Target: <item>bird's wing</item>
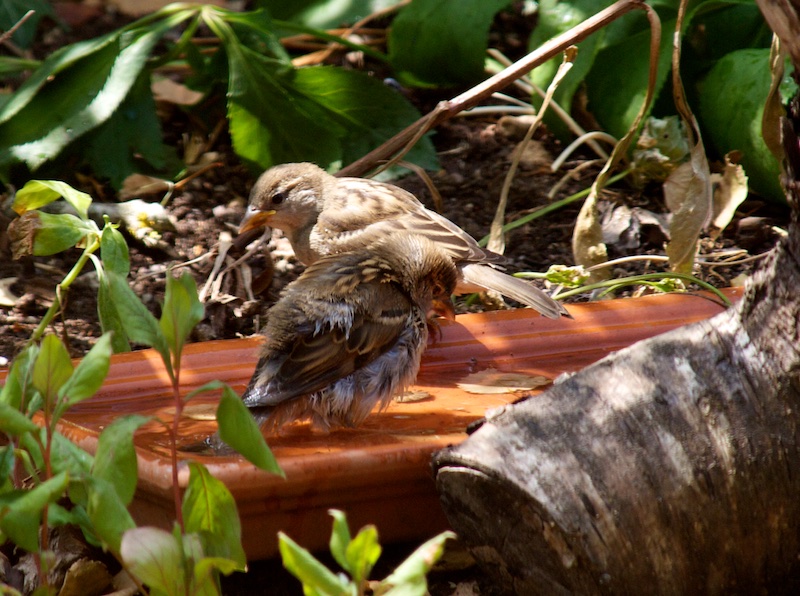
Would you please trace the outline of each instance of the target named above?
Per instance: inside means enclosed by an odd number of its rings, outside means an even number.
[[[326,248],[331,252],[341,252],[368,245],[394,233],[407,232],[423,235],[435,242],[455,261],[501,264],[506,260],[503,256],[480,247],[474,238],[448,219],[428,209],[411,194],[401,189],[370,180],[356,179],[354,184],[341,184],[319,216],[313,232],[315,245]],[[333,251],[330,246],[337,246]]]
[[[246,406],[273,406],[289,400],[316,392],[362,368],[389,350],[395,344],[407,325],[410,304],[403,294],[387,286],[376,285],[374,298],[382,306],[377,316],[370,312],[356,311],[348,334],[341,325],[327,321],[319,326],[310,322],[297,328],[295,338],[270,378],[259,381],[257,373],[243,396]],[[267,361],[275,355],[265,354],[256,369],[260,371],[271,364]]]

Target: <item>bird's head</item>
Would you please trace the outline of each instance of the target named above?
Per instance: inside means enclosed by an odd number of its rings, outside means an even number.
[[[313,224],[322,208],[322,200],[323,187],[329,174],[314,164],[308,163],[291,163],[272,167],[261,175],[252,189],[246,213],[240,224],[239,234],[267,226],[287,231],[293,231]]]

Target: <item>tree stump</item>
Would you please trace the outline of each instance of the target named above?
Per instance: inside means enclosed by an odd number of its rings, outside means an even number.
[[[790,234],[753,278],[740,304],[711,319],[635,344],[556,384],[551,390],[535,398],[491,412],[482,426],[463,443],[435,454],[434,463],[437,487],[450,523],[488,573],[506,590],[518,594],[651,594],[791,592],[786,579],[800,571],[800,229],[798,223],[800,152],[797,135],[800,111],[797,98],[782,126],[787,163],[785,186],[792,211]],[[761,10],[779,34],[793,59],[800,61],[800,11],[788,1],[762,1]]]

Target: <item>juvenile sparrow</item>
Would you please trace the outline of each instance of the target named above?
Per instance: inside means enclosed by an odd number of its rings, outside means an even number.
[[[307,418],[326,431],[331,425],[356,426],[364,420],[377,404],[384,409],[393,397],[415,380],[428,337],[428,315],[433,312],[454,320],[454,309],[450,300],[458,275],[452,259],[433,242],[421,236],[409,234],[394,234],[364,249],[319,258],[296,280],[287,286],[278,302],[269,311],[265,332],[266,340],[253,376],[242,398],[263,429],[271,430],[288,421]]]
[[[394,185],[361,178],[336,178],[312,163],[294,163],[276,166],[263,173],[252,189],[247,212],[240,226],[239,234],[264,226],[281,229],[287,236],[298,259],[306,264],[311,264],[321,257],[372,245],[378,240],[399,232],[410,232],[423,235],[432,240],[453,260],[459,272],[456,294],[493,290],[533,308],[547,317],[555,319],[568,314],[565,308],[533,285],[504,273],[495,268],[505,260],[503,256],[480,247],[474,239],[448,219],[428,209],[410,193]]]

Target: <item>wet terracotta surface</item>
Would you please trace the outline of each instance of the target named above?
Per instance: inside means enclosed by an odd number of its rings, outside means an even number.
[[[382,541],[422,540],[447,527],[440,509],[429,467],[430,453],[447,445],[463,441],[467,425],[483,416],[486,410],[518,399],[522,394],[478,394],[463,392],[457,385],[467,374],[491,367],[502,371],[544,376],[551,380],[565,372],[574,372],[616,350],[642,339],[721,312],[721,306],[706,298],[688,295],[671,295],[609,301],[568,307],[575,319],[552,321],[527,310],[461,315],[456,322],[441,325],[442,338],[427,350],[415,389],[429,393],[423,401],[393,404],[385,411],[371,415],[362,427],[322,434],[301,423],[267,439],[287,476],[286,480],[261,472],[239,457],[221,457],[183,454],[207,465],[211,472],[227,484],[237,501],[242,521],[244,546],[251,560],[276,554],[276,532],[281,529],[308,548],[324,548],[330,536],[330,518],[326,511],[333,507],[346,510],[353,530],[368,522],[377,524]],[[89,451],[93,451],[100,431],[117,416],[132,413],[145,414],[170,424],[174,413],[167,377],[158,356],[151,350],[114,356],[109,376],[99,394],[71,409],[61,427],[65,435]],[[134,437],[139,455],[140,481],[132,512],[137,522],[171,527],[173,516],[168,439],[162,423],[151,420]],[[241,393],[254,370],[259,339],[208,342],[188,346],[183,361],[182,390],[184,394],[210,381],[222,380]],[[218,391],[193,397],[181,422],[180,445],[196,443],[215,431],[214,412]],[[188,481],[188,468],[181,468],[181,485]]]

